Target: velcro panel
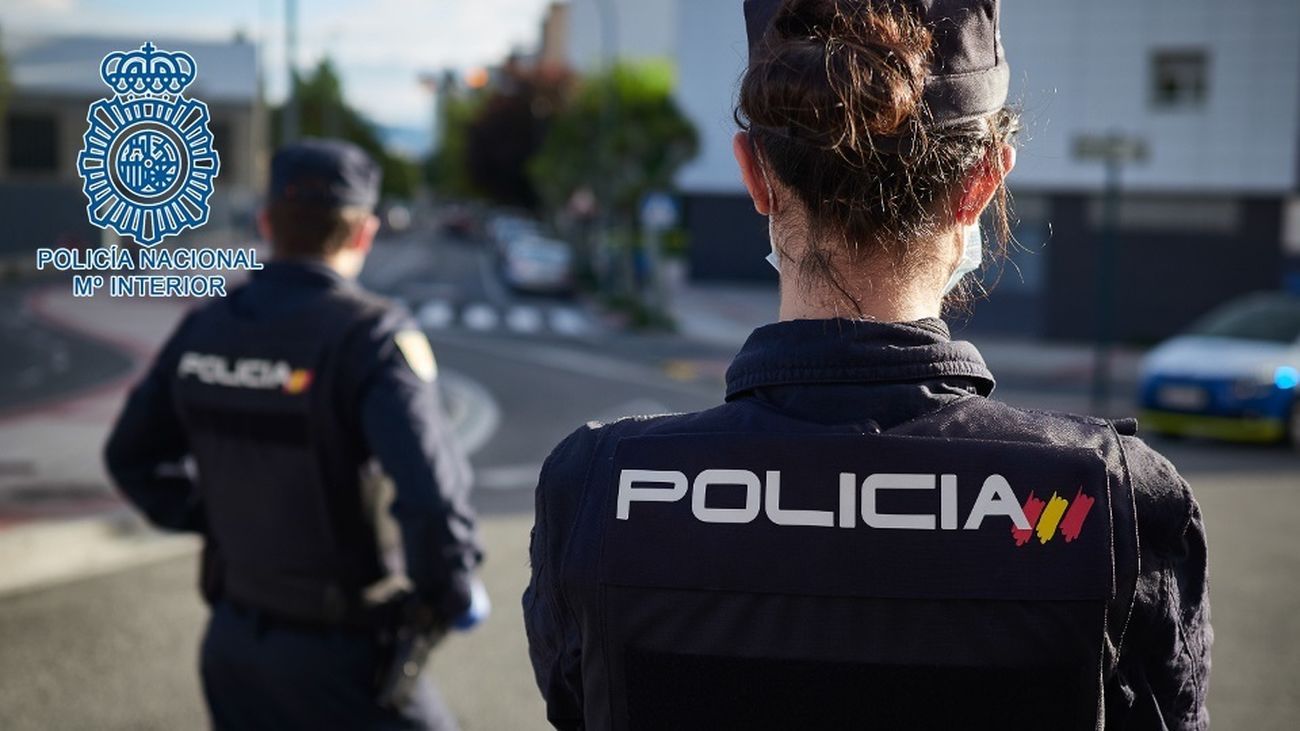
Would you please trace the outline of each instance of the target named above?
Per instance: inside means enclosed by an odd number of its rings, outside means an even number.
[[[1102,600],[1112,597],[1114,584],[1111,514],[1105,465],[1092,450],[1047,445],[873,435],[807,436],[725,434],[637,437],[623,440],[617,449],[607,501],[600,576],[606,585],[885,599]]]
[[[1025,729],[1034,728],[1093,729],[1095,695],[1088,693],[1095,681],[1086,665],[1056,665],[1031,668],[965,667],[929,665],[893,666],[756,658],[699,656],[683,654],[634,651],[628,656],[628,727],[631,731],[742,729],[842,729],[859,728],[937,730],[980,728]]]

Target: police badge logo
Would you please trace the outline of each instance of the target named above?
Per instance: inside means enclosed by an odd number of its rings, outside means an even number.
[[[84,146],[76,164],[83,181],[91,224],[133,238],[139,245],[152,246],[187,229],[196,229],[207,223],[213,183],[219,172],[219,156],[213,147],[207,104],[181,95],[196,76],[197,67],[190,54],[161,51],[149,42],[136,51],[110,53],[101,61],[100,77],[113,91],[115,96],[91,104],[87,117],[90,126],[84,137]]]

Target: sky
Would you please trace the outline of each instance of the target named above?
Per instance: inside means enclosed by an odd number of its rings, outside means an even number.
[[[425,130],[432,126],[432,101],[417,83],[418,73],[451,68],[463,70],[500,61],[512,48],[536,45],[546,0],[297,0],[299,33],[298,67],[307,69],[328,53],[340,69],[349,101],[378,124]],[[260,60],[271,99],[281,99],[287,78],[284,39],[285,0],[0,0],[0,30],[5,34],[94,34],[143,37],[150,35],[223,39],[240,33],[260,44]]]

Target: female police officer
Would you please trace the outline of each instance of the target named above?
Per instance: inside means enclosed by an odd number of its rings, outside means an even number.
[[[1209,658],[1205,541],[1198,507],[1174,467],[1133,436],[1134,424],[1014,409],[987,399],[995,383],[973,345],[952,341],[939,315],[945,299],[981,259],[980,217],[989,206],[1002,239],[1008,234],[1003,180],[1014,164],[1015,114],[1005,108],[1009,74],[998,38],[998,0],[747,0],[751,60],[740,90],[735,152],[747,190],[770,223],[774,264],[781,276],[781,322],[756,329],[728,371],[726,404],[709,411],[585,426],[562,443],[544,466],[538,489],[530,587],[524,600],[532,660],[552,724],[566,728],[1101,728],[1203,728]]]

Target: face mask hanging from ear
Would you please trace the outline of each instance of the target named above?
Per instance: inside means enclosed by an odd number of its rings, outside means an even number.
[[[776,245],[776,235],[774,223],[774,193],[765,167],[760,167],[768,193],[768,231],[771,250],[765,259],[779,275],[781,271],[781,257]]]
[[[978,222],[965,227],[964,232],[962,255],[957,267],[953,273],[943,292],[944,297],[950,294],[967,274],[977,271],[981,267],[983,256],[983,240],[982,233]]]

